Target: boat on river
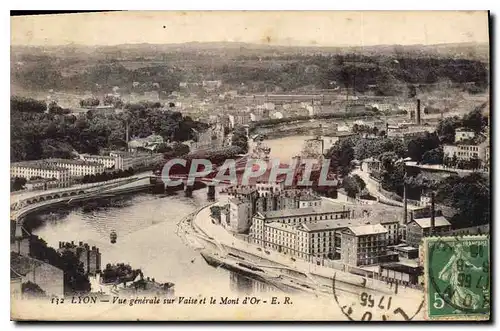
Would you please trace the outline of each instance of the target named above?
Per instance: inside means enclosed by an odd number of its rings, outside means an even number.
[[[112,244],[116,243],[117,237],[116,231],[112,230],[110,234],[110,240]]]

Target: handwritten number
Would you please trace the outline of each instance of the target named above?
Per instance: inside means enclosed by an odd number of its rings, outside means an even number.
[[[378,307],[378,308],[383,309],[384,309],[384,306],[382,306],[382,303],[385,297],[386,296],[382,296],[379,302]]]
[[[364,291],[361,295],[361,304],[362,306],[366,306],[367,304],[367,300],[368,294],[365,292]]]
[[[364,321],[371,321],[372,317],[372,313],[370,312],[365,312],[363,315],[361,320]]]
[[[394,310],[394,314],[398,314],[402,315],[405,320],[409,320],[410,319],[408,315],[400,308],[398,306],[398,308]]]

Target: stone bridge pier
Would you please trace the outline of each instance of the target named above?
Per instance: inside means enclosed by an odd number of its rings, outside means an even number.
[[[193,185],[189,185],[185,184],[184,187],[184,191],[185,197],[192,197],[192,192],[193,194],[194,187]]]
[[[215,185],[213,184],[208,184],[207,187],[208,188],[207,195],[208,200],[212,201],[215,200],[215,194],[216,196],[215,189]]]

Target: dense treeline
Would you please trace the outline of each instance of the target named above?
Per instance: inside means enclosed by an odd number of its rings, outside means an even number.
[[[187,59],[191,58],[195,65],[187,61],[189,67],[183,67],[183,63],[159,65],[142,61],[144,67],[132,70],[127,68],[116,60],[102,60],[96,63],[80,63],[81,68],[87,66],[85,70],[69,70],[74,66],[54,57],[41,56],[27,66],[14,67],[12,71],[12,82],[30,90],[67,89],[83,91],[87,90],[95,92],[108,91],[115,86],[119,86],[122,93],[156,90],[168,93],[178,89],[180,80],[221,79],[225,84],[239,86],[243,83],[252,91],[292,90],[306,86],[313,86],[319,88],[350,87],[361,93],[371,88],[377,95],[396,95],[407,94],[411,88],[407,85],[431,84],[443,81],[460,84],[470,82],[476,83],[469,88],[475,93],[483,91],[488,84],[488,68],[483,62],[466,59],[442,58],[430,56],[417,56],[404,53],[395,55],[362,55],[358,54],[312,55],[307,56],[295,55],[274,56],[270,58],[260,57],[221,61],[217,65],[205,58],[199,60],[195,54],[186,54]],[[72,74],[61,74],[64,69]]]
[[[133,70],[129,70],[116,61],[101,62],[89,65],[86,69],[77,71],[70,75],[63,75],[61,67],[56,59],[51,57],[43,56],[27,66],[18,67],[13,70],[11,76],[12,82],[28,90],[41,91],[47,91],[51,89],[81,91],[104,92],[108,92],[115,86],[120,87],[120,93],[134,92],[141,93],[145,91],[157,90],[162,91],[168,94],[177,89],[181,80],[181,77],[178,70],[174,70],[168,66],[155,66],[140,68]],[[138,85],[133,82],[143,83]]]
[[[147,105],[139,105],[120,114],[105,117],[89,112],[86,116],[62,115],[41,112],[41,108],[38,101],[13,97],[11,101],[11,162],[54,157],[61,158],[70,158],[74,152],[97,154],[102,149],[118,149],[126,147],[126,125],[128,121],[130,128],[130,137],[145,137],[155,133],[161,135],[165,140],[178,141],[184,141],[192,139],[192,129],[203,130],[207,125],[183,116],[178,112],[147,108]]]
[[[323,89],[328,89],[334,87],[344,87],[353,88],[359,92],[364,92],[373,87],[376,95],[396,95],[407,94],[411,88],[407,85],[432,84],[442,81],[448,81],[459,84],[470,82],[474,82],[476,89],[484,90],[488,83],[488,70],[485,64],[479,61],[456,59],[445,59],[403,56],[391,57],[387,56],[335,55],[333,56],[319,56],[295,57],[291,60],[289,56],[282,57],[274,57],[268,62],[260,62],[254,65],[239,65],[231,66],[226,64],[219,69],[218,77],[227,83],[259,82],[261,89],[272,89],[277,86],[283,90],[287,91],[310,85]]]

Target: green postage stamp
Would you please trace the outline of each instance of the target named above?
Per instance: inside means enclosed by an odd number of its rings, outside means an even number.
[[[490,255],[489,236],[465,236],[461,237],[452,237],[428,238],[423,242],[425,271],[424,273],[426,288],[427,315],[428,319],[452,319],[456,320],[479,319],[489,319],[490,315]]]

